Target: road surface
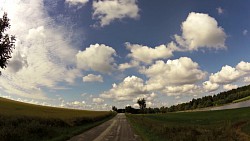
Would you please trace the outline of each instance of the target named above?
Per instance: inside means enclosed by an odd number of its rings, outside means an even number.
[[[79,135],[74,137],[67,141],[141,141],[140,137],[134,133],[126,118],[125,114],[119,113],[121,114],[118,114],[112,119],[104,123],[85,132]]]

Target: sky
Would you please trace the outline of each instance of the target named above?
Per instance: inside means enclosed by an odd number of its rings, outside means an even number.
[[[147,107],[155,107],[168,106],[189,101],[193,99],[208,95],[213,95],[223,91],[227,91],[250,83],[250,11],[249,7],[250,1],[220,0],[211,0],[207,1],[195,0],[184,1],[180,0],[52,0],[0,0],[0,15],[7,11],[11,26],[8,33],[17,37],[15,48],[9,61],[7,69],[3,70],[0,79],[0,97],[36,104],[50,106],[91,110],[111,110],[111,106],[122,108],[129,105],[138,109],[137,99],[145,97]]]

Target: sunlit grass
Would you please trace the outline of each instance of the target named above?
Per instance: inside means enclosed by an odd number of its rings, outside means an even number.
[[[195,112],[172,113],[164,114],[140,115],[127,115],[128,118],[137,132],[146,140],[152,141],[155,140],[166,140],[170,141],[175,140],[221,140],[219,141],[228,140],[249,140],[250,134],[249,124],[250,120],[250,108],[240,108],[242,109],[225,110],[217,111]]]
[[[236,103],[244,101],[250,100],[250,96],[249,96],[236,100],[234,100],[233,103]]]
[[[88,129],[101,123],[111,118],[115,114],[108,111],[97,111],[77,110],[51,107],[41,106],[23,103],[5,99],[0,97],[0,139],[5,140],[31,141],[34,140],[65,140]]]

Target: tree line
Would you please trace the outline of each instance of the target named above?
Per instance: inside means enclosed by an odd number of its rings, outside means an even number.
[[[146,108],[146,100],[143,98],[138,100],[137,102],[140,108],[141,109],[136,109],[130,106],[126,106],[125,109],[118,109],[114,106],[113,105],[113,110],[119,112],[117,113],[122,113],[126,112],[127,113],[138,114],[142,114],[161,113],[174,112],[179,111],[192,110],[200,108],[205,108],[215,106],[220,106],[226,104],[231,103],[236,100],[249,96],[250,96],[250,85],[246,86],[240,87],[239,88],[228,91],[222,92],[216,95],[210,96],[205,96],[201,98],[193,99],[192,100],[188,102],[170,106],[171,107],[165,107],[163,106],[159,108],[150,108],[152,107]]]

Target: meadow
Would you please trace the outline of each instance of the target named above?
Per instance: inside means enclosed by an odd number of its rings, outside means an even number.
[[[250,96],[249,96],[239,99],[233,101],[233,103],[236,103],[244,101],[250,100]]]
[[[78,110],[59,108],[50,107],[28,104],[10,100],[2,98],[0,98],[0,139],[4,141],[46,141],[61,141],[66,140],[73,136],[78,134],[102,123],[113,117],[115,113],[108,111],[96,111]]]
[[[135,131],[142,137],[144,141],[178,141],[180,140],[191,141],[250,141],[250,107],[246,107],[248,108],[244,108],[225,110],[212,111],[192,112],[180,112],[161,114],[144,114],[138,115],[128,114],[126,115]]]

